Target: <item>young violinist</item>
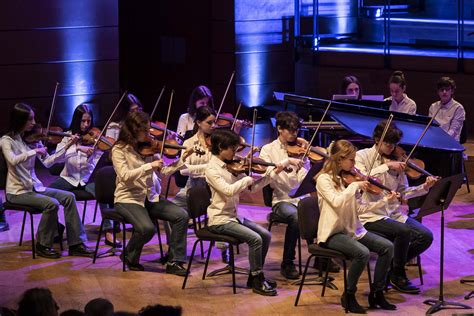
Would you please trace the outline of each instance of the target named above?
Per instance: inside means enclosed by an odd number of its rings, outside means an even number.
[[[29,105],[22,103],[17,103],[12,110],[9,131],[1,138],[1,146],[8,168],[6,192],[7,198],[10,202],[43,209],[41,220],[38,227],[37,234],[36,253],[42,257],[54,259],[61,257],[60,253],[52,248],[54,236],[57,229],[57,214],[59,205],[63,205],[69,248],[69,256],[91,256],[94,251],[85,245],[86,240],[86,234],[79,217],[74,194],[67,191],[49,188],[45,188],[40,180],[36,176],[34,167],[37,156],[47,168],[52,164],[57,156],[65,155],[66,151],[78,140],[77,136],[73,136],[62,148],[50,157],[40,141],[29,146],[23,137],[35,127],[35,113]]]
[[[305,177],[309,169],[309,162],[307,158],[305,161],[295,158],[290,158],[286,149],[289,143],[295,143],[301,124],[299,118],[294,112],[285,111],[276,113],[276,126],[278,133],[277,139],[261,148],[259,157],[267,162],[278,163],[284,160],[288,160],[292,164],[291,168],[291,172],[282,172],[274,175],[270,181],[270,185],[273,190],[272,201],[272,211],[279,217],[285,220],[287,226],[285,236],[283,255],[280,272],[282,276],[288,279],[299,279],[299,274],[293,262],[295,258],[295,250],[299,236],[299,231],[296,205],[301,198],[290,198],[288,194],[292,190],[298,187]]]
[[[153,156],[143,157],[140,153],[139,145],[149,141],[150,120],[147,114],[143,112],[131,112],[124,121],[117,141],[112,149],[112,162],[117,175],[115,195],[115,210],[123,216],[133,225],[135,232],[132,236],[127,246],[126,257],[121,256],[131,270],[143,272],[144,268],[139,262],[141,252],[143,247],[153,236],[155,229],[152,219],[158,218],[170,222],[171,228],[171,234],[169,244],[168,262],[166,264],[166,273],[184,276],[186,272],[183,264],[186,260],[187,226],[189,217],[186,211],[167,200],[160,198],[161,188],[159,176],[171,174],[184,166],[183,162],[193,150],[186,151],[179,160],[166,167],[158,153]]]
[[[426,227],[417,221],[403,214],[400,209],[400,204],[397,200],[387,204],[383,204],[359,215],[359,219],[367,230],[385,237],[394,242],[394,251],[393,268],[390,275],[390,282],[394,288],[401,292],[416,294],[421,290],[409,281],[405,272],[405,265],[410,259],[415,258],[429,248],[433,240],[432,232]],[[404,171],[406,163],[389,159],[403,135],[402,131],[392,122],[387,131],[385,137],[380,145],[380,153],[376,152],[387,122],[382,120],[374,129],[373,138],[375,142],[374,146],[370,148],[359,150],[356,156],[356,166],[363,174],[367,174],[372,163],[373,167],[370,175],[377,177],[380,182],[391,190],[400,193],[402,201],[427,194],[429,189],[437,180],[433,177],[427,177],[425,183],[414,187],[409,187],[407,177]],[[363,197],[366,201],[375,202],[384,199],[384,194],[373,194],[366,192]]]
[[[395,310],[396,306],[386,301],[383,292],[386,282],[387,275],[393,255],[393,245],[389,240],[367,231],[363,226],[358,217],[358,212],[363,212],[374,205],[364,203],[361,199],[361,190],[367,190],[368,181],[355,181],[349,184],[343,182],[342,173],[351,171],[355,165],[356,147],[346,140],[337,140],[329,150],[330,157],[326,160],[322,169],[316,177],[316,186],[320,215],[318,226],[317,243],[323,247],[339,251],[352,260],[347,277],[346,293],[341,298],[341,304],[353,313],[366,313],[365,309],[358,303],[355,296],[358,281],[370,258],[370,251],[378,253],[373,283],[370,285],[369,304],[372,308],[378,306],[386,310]],[[392,192],[377,203],[384,204],[397,198],[396,193]]]
[[[362,98],[362,87],[357,77],[356,77],[352,75],[347,75],[349,76],[344,77],[341,83],[340,90],[340,94],[345,95],[353,95],[357,96],[358,101]]]
[[[69,191],[74,190],[84,190],[95,196],[95,184],[88,181],[103,153],[100,149],[93,150],[92,144],[88,144],[81,140],[77,141],[79,142],[72,144],[66,151],[64,155],[55,158],[55,163],[64,162],[64,167],[59,177],[48,186],[51,188]],[[94,121],[92,109],[86,104],[82,104],[77,106],[73,114],[72,120],[67,134],[77,135],[83,139],[87,135],[93,126]],[[112,221],[107,220],[104,224],[104,229],[106,232],[106,237],[105,244],[121,248],[121,243],[117,240],[114,246],[113,240],[112,227]],[[69,142],[71,138],[66,136],[62,140],[57,146],[56,152],[61,151]],[[105,206],[101,204],[101,209]]]
[[[185,139],[190,137],[194,128],[196,117],[197,110],[201,107],[206,106],[211,107],[209,108],[214,109],[214,101],[213,96],[209,88],[203,85],[201,85],[195,88],[194,88],[190,96],[189,102],[188,104],[187,113],[182,114],[179,118],[176,132]]]
[[[465,111],[463,106],[453,98],[456,88],[455,81],[449,77],[441,77],[437,83],[437,91],[439,100],[431,105],[429,109],[429,116],[432,116],[440,109],[435,119],[443,130],[459,142],[460,140],[461,132],[465,119]]]
[[[250,187],[252,192],[257,191],[267,184],[270,174],[280,172],[288,165],[288,161],[282,163],[275,169],[268,167],[263,177],[257,180],[249,176],[235,175],[226,169],[226,161],[232,160],[240,144],[240,137],[231,130],[221,129],[213,132],[211,136],[211,150],[212,156],[205,171],[206,180],[211,190],[211,203],[207,211],[209,229],[215,233],[229,235],[246,242],[249,247],[249,255],[250,271],[247,286],[252,288],[254,292],[261,295],[272,296],[277,295],[276,282],[266,279],[263,272],[263,266],[271,238],[271,233],[261,226],[246,218],[238,218],[237,207],[239,200],[239,194]]]
[[[393,112],[400,112],[409,114],[413,115],[416,114],[416,103],[406,95],[406,80],[404,75],[402,71],[394,71],[389,80],[389,88],[391,96],[385,99],[392,102],[391,103],[389,110]]]

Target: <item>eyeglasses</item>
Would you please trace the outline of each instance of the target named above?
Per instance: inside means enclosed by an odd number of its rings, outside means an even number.
[[[387,147],[393,147],[391,146],[395,147],[398,146],[398,143],[393,143],[385,142],[384,140],[383,144]]]

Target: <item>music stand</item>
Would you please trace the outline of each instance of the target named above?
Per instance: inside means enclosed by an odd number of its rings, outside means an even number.
[[[464,176],[463,174],[457,174],[452,176],[439,180],[430,190],[416,217],[422,217],[441,211],[441,231],[440,254],[440,277],[439,296],[437,300],[433,299],[425,300],[423,303],[431,306],[426,313],[427,315],[435,313],[441,309],[445,309],[451,306],[457,308],[470,309],[471,307],[462,303],[450,302],[444,300],[444,238],[444,211],[449,206],[457,191],[461,186],[463,182]]]
[[[324,162],[325,161],[320,161],[322,162],[317,162],[313,164],[307,174],[303,180],[300,184],[298,188],[294,189],[289,192],[289,197],[294,198],[296,198],[316,191],[315,183],[313,179],[316,174],[322,169]]]
[[[474,295],[474,291],[472,291],[467,294],[466,294],[464,298],[467,300],[468,299],[472,298]],[[474,283],[474,280],[462,279],[460,281],[461,284],[468,283]]]

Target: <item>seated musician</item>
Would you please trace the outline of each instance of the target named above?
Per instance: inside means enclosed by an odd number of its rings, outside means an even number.
[[[283,256],[280,272],[282,276],[288,279],[299,279],[299,274],[293,262],[295,258],[295,250],[299,236],[299,232],[297,212],[297,206],[299,199],[306,197],[293,198],[289,197],[289,192],[299,186],[305,177],[309,169],[309,160],[303,161],[300,159],[289,157],[286,148],[289,143],[295,143],[301,124],[299,118],[294,112],[285,111],[276,113],[276,126],[278,133],[278,138],[272,142],[263,146],[260,153],[260,158],[268,162],[276,163],[287,160],[293,165],[290,168],[292,172],[282,172],[273,176],[270,181],[270,185],[273,190],[272,201],[272,211],[287,224],[284,243]],[[331,268],[339,271],[338,266]]]
[[[187,112],[181,115],[179,119],[176,132],[181,136],[185,138],[189,138],[192,134],[195,125],[196,117],[196,113],[199,108],[203,106],[207,106],[214,110],[214,101],[213,96],[209,88],[203,85],[193,88],[193,90],[190,96]]]
[[[288,165],[288,161],[284,162],[275,169],[267,168],[263,179],[256,180],[252,177],[232,174],[226,167],[226,161],[232,160],[240,144],[240,139],[238,135],[229,129],[215,130],[211,136],[211,148],[212,156],[205,171],[206,180],[211,190],[211,203],[207,210],[209,229],[215,233],[228,235],[246,242],[249,247],[249,255],[250,271],[247,286],[252,288],[253,292],[261,295],[272,296],[277,295],[276,282],[266,279],[263,272],[263,267],[270,243],[271,233],[261,226],[246,218],[238,218],[237,207],[239,200],[239,194],[250,187],[252,191],[257,191],[268,183],[268,176],[273,173],[279,172]]]
[[[389,87],[391,96],[385,99],[391,101],[391,104],[389,110],[393,112],[400,112],[414,115],[416,112],[416,103],[406,95],[406,80],[404,75],[402,71],[394,71],[389,80]]]
[[[153,236],[155,229],[152,219],[160,219],[171,222],[171,231],[169,246],[168,261],[166,265],[166,273],[183,276],[187,273],[183,265],[186,260],[187,226],[189,217],[186,211],[165,199],[161,199],[159,195],[161,191],[160,181],[157,175],[169,175],[183,167],[185,159],[191,151],[185,152],[180,159],[168,166],[164,166],[161,157],[157,154],[153,156],[145,157],[140,154],[139,146],[141,142],[147,141],[150,127],[149,116],[143,112],[131,112],[124,121],[117,141],[112,149],[112,160],[117,176],[115,195],[115,210],[133,225],[135,231],[127,246],[126,257],[121,256],[130,269],[136,271],[143,271],[144,267],[139,262],[142,248]]]
[[[370,250],[378,254],[373,284],[370,284],[369,303],[370,307],[375,308],[379,306],[385,310],[395,310],[396,306],[386,301],[383,291],[385,287],[388,272],[394,251],[393,244],[387,239],[367,231],[362,225],[358,217],[358,213],[363,212],[372,207],[374,203],[364,203],[361,199],[361,190],[367,190],[368,181],[355,181],[351,183],[344,181],[343,173],[353,170],[357,148],[351,142],[344,140],[338,140],[330,146],[329,151],[330,158],[326,160],[322,169],[315,178],[320,216],[318,226],[317,242],[323,247],[339,251],[352,260],[348,273],[346,291],[341,298],[341,305],[352,313],[366,314],[366,310],[358,304],[355,296],[358,281],[370,258]],[[396,199],[396,193],[392,192],[380,203],[384,203]],[[364,210],[359,206],[364,205]]]
[[[368,231],[381,235],[393,241],[395,247],[392,271],[390,275],[390,281],[393,287],[401,292],[416,294],[420,291],[418,287],[412,284],[408,279],[405,272],[405,265],[410,259],[415,258],[429,248],[433,240],[432,232],[426,227],[417,221],[403,214],[400,209],[400,204],[397,200],[388,204],[383,204],[359,215],[360,220]],[[375,143],[373,147],[357,151],[356,159],[356,166],[363,174],[367,174],[373,162],[371,175],[377,177],[383,185],[400,194],[403,201],[411,198],[427,194],[429,189],[437,180],[432,177],[427,177],[425,183],[415,187],[409,187],[405,171],[406,163],[392,160],[383,157],[390,157],[403,135],[402,131],[393,122],[389,127],[380,147],[380,151],[377,155],[377,148],[387,121],[381,121],[374,130],[373,137]],[[363,196],[366,201],[373,202],[384,199],[384,194],[373,194],[366,192]]]
[[[7,179],[6,194],[10,202],[38,208],[43,210],[37,233],[36,254],[42,257],[53,259],[60,258],[61,254],[52,248],[54,236],[57,231],[57,215],[60,204],[64,207],[64,212],[70,256],[92,256],[93,250],[85,245],[87,238],[77,210],[75,197],[73,193],[59,189],[45,188],[42,183],[37,177],[34,169],[37,156],[47,168],[52,164],[57,156],[64,155],[69,148],[77,141],[78,137],[74,136],[58,151],[53,155],[49,156],[45,148],[40,141],[27,145],[25,135],[33,130],[35,123],[35,113],[29,105],[22,103],[17,103],[12,110],[9,131],[1,138],[1,145],[8,169]]]
[[[443,130],[459,142],[460,138],[461,132],[465,118],[465,111],[463,106],[453,98],[456,88],[455,81],[449,77],[441,77],[437,83],[437,92],[440,100],[432,104],[429,109],[429,116],[432,116],[440,109],[435,119]]]
[[[357,96],[358,101],[362,98],[362,87],[357,77],[356,77],[352,75],[347,75],[349,76],[344,77],[341,83],[340,90],[340,94],[345,95],[353,95]]]

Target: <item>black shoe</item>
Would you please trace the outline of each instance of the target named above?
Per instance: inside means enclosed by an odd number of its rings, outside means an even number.
[[[93,256],[94,252],[94,250],[88,247],[83,243],[80,244],[72,246],[69,247],[69,255],[72,256],[91,257]]]
[[[186,268],[184,268],[183,264],[178,262],[168,262],[166,265],[166,273],[181,276],[186,276]]]
[[[414,294],[418,294],[420,293],[420,289],[416,286],[411,283],[406,277],[402,277],[396,276],[392,274],[390,277],[390,282],[393,288],[403,293]]]
[[[340,272],[340,268],[339,265],[335,264],[331,259],[321,258],[316,258],[315,261],[314,267],[319,270],[321,267],[322,272],[325,272],[329,263],[329,267],[328,272],[335,273],[336,273]]]
[[[9,224],[6,222],[0,222],[0,232],[8,231],[9,229]]]
[[[61,257],[60,253],[56,251],[52,248],[44,246],[38,243],[36,243],[36,255],[38,255],[38,256],[50,259],[57,259]]]
[[[367,313],[365,309],[363,307],[359,305],[355,297],[355,294],[347,294],[347,301],[346,303],[346,298],[344,294],[341,298],[341,303],[342,307],[347,308],[348,311],[352,313],[362,314],[366,314]]]
[[[378,291],[370,291],[368,299],[370,308],[377,308],[378,306],[382,309],[387,310],[396,310],[396,305],[392,304],[391,304],[385,299],[384,294],[382,290]]]
[[[294,264],[292,263],[282,263],[280,271],[280,274],[287,279],[299,279],[299,274]]]
[[[65,226],[63,224],[59,223],[58,224],[58,235],[55,236],[53,242],[54,243],[60,243],[63,239],[64,232],[65,230]]]
[[[229,259],[229,249],[227,248],[223,249],[221,249],[221,259],[223,263],[228,264],[229,264],[230,260]]]
[[[115,244],[113,241],[109,241],[106,237],[104,242],[106,246],[107,245],[115,248],[122,248],[122,243],[118,240],[115,241]]]
[[[276,281],[271,279],[265,278],[265,280],[272,288],[276,289],[277,287],[277,283]],[[251,273],[250,273],[248,277],[247,283],[247,287],[250,288],[252,288],[253,284],[253,277]]]
[[[276,296],[277,292],[275,288],[271,287],[270,285],[265,278],[265,277],[262,271],[258,275],[252,276],[252,290],[254,293],[266,296]]]
[[[143,271],[145,270],[143,266],[144,265],[142,265],[138,263],[133,263],[129,262],[127,258],[124,258],[123,252],[120,256],[119,255],[121,261],[124,261],[125,259],[125,263],[129,270],[132,271]]]

